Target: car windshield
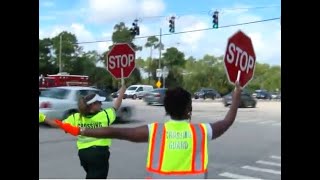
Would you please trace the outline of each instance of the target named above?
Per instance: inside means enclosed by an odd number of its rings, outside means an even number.
[[[133,87],[130,87],[126,90],[136,90],[138,88],[135,86],[131,86]]]
[[[58,99],[65,99],[70,92],[69,90],[60,88],[52,88],[41,92],[40,97],[46,97]]]

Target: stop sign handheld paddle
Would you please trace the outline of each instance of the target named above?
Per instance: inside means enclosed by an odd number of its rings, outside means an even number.
[[[228,40],[226,51],[224,58],[224,63],[227,76],[230,83],[235,84],[236,81],[239,81],[239,83],[242,88],[246,86],[253,77],[256,59],[255,53],[253,47],[250,37],[245,34],[241,31],[240,30],[231,36]]]
[[[111,74],[114,78],[119,79],[121,78],[121,84],[124,85],[124,78],[128,78],[131,74],[135,68],[135,52],[129,44],[125,43],[116,43],[112,48],[107,55],[107,59],[106,66],[107,69]]]

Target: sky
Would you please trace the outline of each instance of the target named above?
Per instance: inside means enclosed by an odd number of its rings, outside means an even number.
[[[81,44],[85,50],[95,50],[101,53],[107,50],[112,43],[111,38],[114,25],[121,21],[125,22],[126,26],[130,27],[134,19],[138,18],[140,29],[140,36],[159,35],[160,27],[163,34],[169,34],[169,17],[173,15],[177,17],[175,23],[175,31],[178,32],[201,29],[212,28],[212,18],[211,13],[217,9],[219,12],[219,27],[281,17],[281,0],[260,0],[256,1],[252,0],[67,0],[39,0],[39,38],[53,37],[63,31],[67,31],[75,34],[78,38],[78,42],[99,41],[108,41],[88,44]],[[182,34],[174,34],[162,36],[162,41],[166,48],[174,46],[184,53],[186,57],[192,56],[198,59],[207,54],[218,56],[224,55],[228,39],[232,35],[240,29],[251,38],[256,56],[257,62],[273,65],[281,65],[281,32],[280,19],[271,21],[216,29]],[[150,56],[150,48],[145,48],[141,51],[136,52],[136,57],[146,58]],[[143,47],[147,40],[146,39],[137,39],[133,42]],[[153,51],[152,57],[159,57],[159,51]]]

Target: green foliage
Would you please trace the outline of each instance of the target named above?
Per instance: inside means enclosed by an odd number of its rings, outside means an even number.
[[[154,57],[151,55],[161,47],[162,51],[161,63],[161,67],[167,66],[169,70],[169,74],[165,81],[168,88],[172,87],[181,86],[193,93],[202,87],[206,87],[215,89],[223,95],[231,91],[233,87],[228,81],[224,67],[223,56],[217,57],[206,54],[200,60],[193,57],[186,58],[183,52],[180,52],[176,47],[171,47],[164,50],[164,44],[160,44],[159,38],[152,36],[147,38],[144,47],[150,50],[150,56],[145,59],[140,57],[136,59],[136,67],[129,78],[125,79],[126,85],[137,84],[149,84],[154,86],[158,79],[156,76],[156,70],[159,66],[159,57]],[[88,75],[91,84],[102,88],[109,86],[116,88],[120,87],[120,80],[114,79],[108,71],[103,67],[97,67],[96,62],[105,62],[107,51],[101,54],[94,51],[90,51],[84,52],[82,47],[77,44],[77,37],[72,33],[64,31],[52,38],[39,39],[39,74],[55,74],[59,72],[60,36],[62,37],[61,56],[63,71],[72,74],[77,74]],[[265,89],[269,91],[281,90],[281,66],[271,66],[267,64],[263,64],[257,61],[255,68],[254,77],[245,89],[252,92],[257,89]],[[122,22],[114,26],[114,31],[112,35],[112,39],[113,43],[128,43],[137,51],[142,50],[142,46],[134,44],[135,39],[131,34],[129,28]],[[140,69],[150,74],[146,79],[142,79]],[[160,82],[164,83],[162,77]],[[108,47],[110,51],[112,46]]]

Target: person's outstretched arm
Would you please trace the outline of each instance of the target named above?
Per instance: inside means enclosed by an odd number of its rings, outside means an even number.
[[[233,123],[236,117],[238,108],[240,103],[241,92],[241,88],[238,82],[237,82],[235,86],[235,89],[232,95],[232,103],[230,108],[224,119],[224,120],[219,121],[214,123],[210,123],[212,130],[213,136],[212,134],[212,139],[218,138],[219,137],[226,132]]]
[[[147,125],[145,125],[133,128],[119,128],[107,127],[91,129],[81,128],[72,125],[67,123],[61,123],[63,122],[56,120],[58,121],[55,121],[59,127],[68,133],[73,135],[76,136],[81,135],[89,137],[103,138],[107,138],[125,140],[133,142],[148,142],[149,134],[149,130]]]
[[[137,127],[133,128],[116,128],[108,127],[104,128],[88,129],[84,129],[80,130],[79,134],[85,136],[100,138],[107,138],[125,140],[135,142],[148,142],[149,134],[147,125]]]
[[[114,103],[114,107],[117,111],[121,105],[124,95],[124,94],[126,90],[126,88],[124,84],[120,89],[119,92],[119,94],[117,98]]]
[[[55,121],[51,119],[48,119],[43,113],[39,113],[39,123],[43,123],[42,122],[47,124],[50,125],[50,126],[55,128],[59,128],[59,127]]]

